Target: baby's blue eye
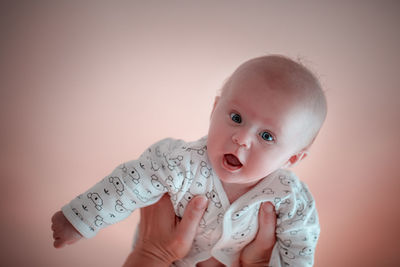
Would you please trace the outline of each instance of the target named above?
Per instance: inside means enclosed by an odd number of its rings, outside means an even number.
[[[241,116],[240,115],[235,113],[231,113],[230,116],[233,122],[234,121],[235,123],[239,123],[238,124],[242,122]]]
[[[268,132],[264,131],[265,132],[261,132],[260,135],[265,141],[274,141],[274,137]]]

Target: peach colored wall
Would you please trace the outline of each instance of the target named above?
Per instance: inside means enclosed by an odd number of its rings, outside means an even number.
[[[59,250],[53,249],[49,218],[61,206],[111,171],[120,162],[135,158],[150,144],[161,138],[169,136],[192,140],[206,134],[213,97],[225,78],[244,60],[267,53],[280,53],[300,58],[320,76],[328,97],[329,111],[327,121],[308,158],[295,171],[308,183],[317,201],[322,229],[316,256],[316,266],[400,266],[399,206],[400,170],[398,160],[400,145],[400,92],[399,88],[400,66],[400,6],[398,1],[278,1],[166,1],[71,1],[18,1],[1,3],[0,85],[1,235],[1,266],[120,266],[128,253],[138,216],[137,211],[126,221],[110,227],[93,239]]]

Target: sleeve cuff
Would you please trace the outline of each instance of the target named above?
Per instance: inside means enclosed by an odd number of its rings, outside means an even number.
[[[80,213],[74,213],[72,207],[68,204],[64,206],[61,209],[64,215],[67,219],[82,236],[86,238],[90,238],[95,236],[97,232],[96,232],[95,228],[91,226],[91,225],[84,221],[83,217],[78,214]]]

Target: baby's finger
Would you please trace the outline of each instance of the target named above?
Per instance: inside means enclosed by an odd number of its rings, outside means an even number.
[[[179,225],[178,226],[176,231],[178,239],[183,241],[186,244],[192,244],[198,226],[206,208],[208,202],[206,196],[196,196],[186,207],[184,215]]]
[[[51,219],[51,221],[53,224],[57,223],[59,218],[63,215],[62,211],[56,211],[58,212],[54,213]]]
[[[65,246],[65,242],[60,238],[58,238],[54,240],[53,246],[56,248],[61,248]]]

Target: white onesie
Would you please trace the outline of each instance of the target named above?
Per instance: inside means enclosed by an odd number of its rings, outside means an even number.
[[[187,143],[181,140],[165,139],[151,146],[138,159],[120,165],[110,174],[86,192],[80,195],[62,208],[64,215],[84,237],[89,238],[94,236],[101,228],[124,219],[136,209],[153,204],[159,200],[165,192],[169,194],[177,215],[182,217],[186,206],[194,195],[205,195],[210,201],[207,209],[200,223],[192,248],[185,258],[174,264],[178,266],[192,266],[213,256],[227,266],[238,266],[240,251],[255,237],[258,227],[258,213],[261,202],[269,201],[274,204],[277,215],[277,241],[270,260],[270,266],[313,266],[314,253],[320,230],[316,208],[313,198],[305,185],[291,171],[281,169],[264,178],[252,189],[230,204],[220,181],[216,174],[212,169],[207,154],[206,137],[195,142]]]

